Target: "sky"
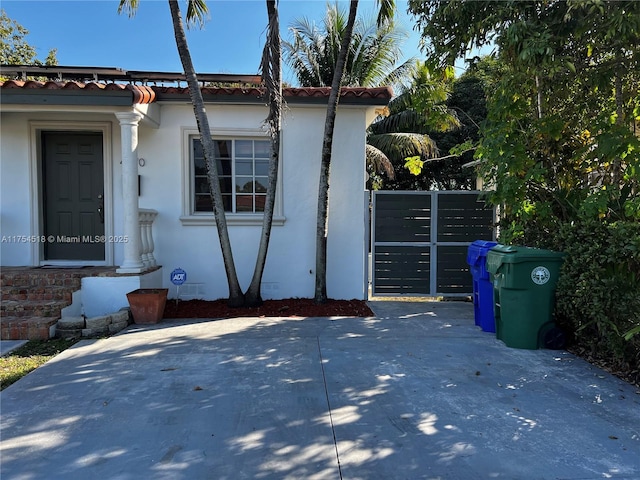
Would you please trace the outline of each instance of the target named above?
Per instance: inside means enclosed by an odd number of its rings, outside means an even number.
[[[15,20],[29,31],[26,41],[37,48],[38,58],[44,61],[50,49],[57,49],[58,65],[71,66],[115,67],[129,70],[181,72],[182,68],[175,44],[168,5],[165,0],[142,0],[134,18],[117,14],[118,0],[2,0],[1,7],[11,19]],[[186,32],[194,65],[197,73],[257,74],[259,67],[260,57],[264,43],[267,14],[264,0],[208,0],[210,17],[203,29],[194,28]],[[302,17],[321,22],[326,9],[327,0],[280,0],[279,13],[283,40],[290,39],[286,29],[294,20]],[[402,47],[404,59],[423,57],[419,49],[420,34],[413,30],[414,21],[406,11],[406,0],[398,0],[398,22],[408,36]],[[377,3],[373,0],[361,0],[358,11],[361,16],[375,16]],[[293,74],[285,65],[282,79],[289,84],[298,84]],[[347,8],[349,2],[340,0],[339,4]]]

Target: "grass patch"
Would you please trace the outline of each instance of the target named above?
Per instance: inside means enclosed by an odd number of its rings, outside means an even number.
[[[61,352],[75,344],[78,340],[51,339],[53,340],[33,340],[28,342],[5,357],[0,357],[0,390],[4,389],[46,362]]]

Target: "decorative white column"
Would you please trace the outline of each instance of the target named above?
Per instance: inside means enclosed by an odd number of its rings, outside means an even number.
[[[120,122],[121,132],[122,164],[123,206],[124,220],[123,234],[128,240],[124,245],[124,262],[115,272],[120,273],[140,273],[144,271],[144,265],[141,259],[141,245],[138,200],[138,157],[137,153],[138,143],[138,124],[143,116],[136,112],[114,113]]]

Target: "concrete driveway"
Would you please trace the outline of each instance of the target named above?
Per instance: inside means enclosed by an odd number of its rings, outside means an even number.
[[[68,479],[444,479],[640,479],[640,390],[563,351],[511,349],[474,325],[472,304],[453,302],[371,302],[375,318],[258,318],[205,321],[166,321],[154,326],[132,326],[108,340],[82,341],[1,393],[1,480]]]

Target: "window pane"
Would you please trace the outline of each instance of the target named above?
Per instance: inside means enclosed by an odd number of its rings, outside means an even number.
[[[231,212],[232,210],[232,199],[231,195],[223,195],[223,200],[224,210],[227,212]]]
[[[221,192],[224,194],[231,194],[232,192],[232,178],[230,177],[221,177],[219,180]]]
[[[193,140],[193,144],[194,156],[197,157],[204,158],[204,153],[202,145],[200,139],[194,138]]]
[[[216,158],[231,158],[231,140],[214,140],[215,150],[215,154]]]
[[[226,175],[231,176],[232,174],[232,163],[231,159],[217,159],[216,163],[217,165],[218,175],[221,176]]]
[[[269,162],[268,160],[260,160],[256,159],[255,162],[255,175],[258,176],[268,176]]]
[[[236,140],[235,145],[236,149],[235,154],[237,158],[243,157],[246,158],[253,158],[253,140]]]
[[[236,195],[236,212],[253,212],[253,195]]]
[[[253,193],[253,177],[236,177],[236,192],[241,193]]]
[[[194,171],[195,175],[206,175],[206,167],[205,160],[203,156],[201,157],[196,156],[194,159]]]
[[[266,177],[256,177],[255,182],[255,192],[258,193],[266,193],[268,184],[267,179]]]
[[[213,212],[213,204],[211,198],[209,194],[196,194],[195,199],[195,203],[194,208],[196,212]]]
[[[236,175],[253,175],[253,163],[251,159],[240,159],[236,161]]]
[[[260,141],[256,140],[255,142],[254,140],[255,156],[257,158],[269,158],[271,154],[271,146],[269,141]]]
[[[266,199],[266,195],[256,195],[255,198],[255,212],[263,212],[264,210],[265,203]]]
[[[195,182],[194,189],[196,194],[208,194],[210,190],[209,191],[209,186],[207,177],[197,177],[195,178]]]

